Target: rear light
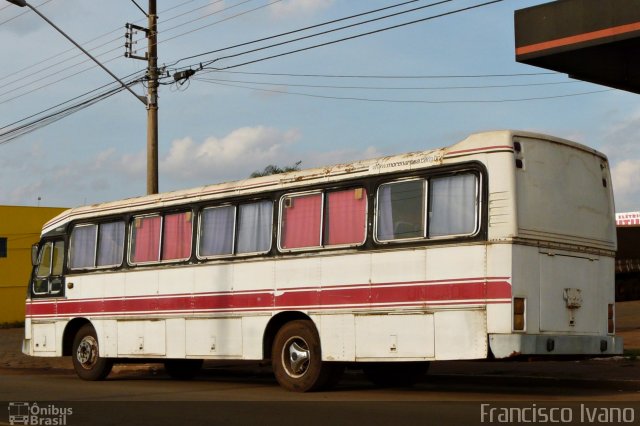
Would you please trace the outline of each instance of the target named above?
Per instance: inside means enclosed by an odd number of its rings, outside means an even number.
[[[519,298],[517,297],[513,299],[513,331],[525,331],[525,315],[526,307],[525,298]]]
[[[608,304],[608,333],[612,335],[615,331],[615,327],[614,314],[615,313],[614,304]]]

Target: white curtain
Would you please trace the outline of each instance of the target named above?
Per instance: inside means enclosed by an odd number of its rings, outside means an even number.
[[[393,219],[391,197],[391,184],[381,185],[378,191],[377,206],[377,240],[384,241],[394,239]]]
[[[476,226],[477,196],[477,177],[471,173],[431,179],[430,194],[429,237],[436,237],[450,235],[461,235],[474,233]]]
[[[272,217],[273,205],[272,201],[263,201],[254,203],[239,205],[238,224],[237,253],[251,253],[264,252],[269,250],[271,246],[272,226],[273,221]]]
[[[97,266],[108,266],[119,265],[122,263],[124,246],[125,227],[123,221],[116,222],[101,224],[99,228],[99,236],[97,260]]]
[[[97,230],[97,225],[82,225],[74,228],[71,235],[70,246],[70,269],[78,269],[94,267]]]
[[[223,206],[225,207],[210,208],[203,210],[201,214],[200,244],[199,251],[200,256],[212,256],[229,254],[233,254],[233,243],[235,219],[235,206]]]

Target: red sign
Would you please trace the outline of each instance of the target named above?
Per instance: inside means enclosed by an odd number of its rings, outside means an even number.
[[[640,212],[627,212],[625,213],[616,213],[616,226],[640,226]]]

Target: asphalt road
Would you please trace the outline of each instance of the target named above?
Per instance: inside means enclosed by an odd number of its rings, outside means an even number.
[[[640,401],[640,361],[624,359],[604,359],[587,361],[485,362],[445,362],[433,363],[429,373],[421,382],[410,388],[376,388],[357,370],[349,370],[334,390],[303,394],[287,391],[279,387],[269,368],[255,364],[208,363],[195,380],[185,381],[174,380],[164,373],[162,366],[154,364],[117,366],[107,380],[100,382],[88,382],[78,379],[71,369],[0,369],[0,401],[30,400],[57,401],[337,401],[422,401],[543,400],[547,399],[573,401],[595,400]]]
[[[619,359],[613,360],[546,362],[455,362],[435,363],[424,381],[411,388],[399,389],[379,389],[370,384],[359,371],[349,371],[334,391],[302,394],[289,392],[279,387],[268,368],[251,364],[233,365],[207,365],[200,376],[191,381],[176,381],[169,378],[159,366],[118,367],[104,382],[87,382],[79,380],[71,370],[53,369],[0,369],[0,402],[34,402],[54,413],[64,409],[73,409],[73,415],[65,417],[65,425],[88,424],[282,424],[308,425],[323,424],[415,424],[435,417],[439,420],[428,424],[487,424],[480,421],[481,403],[496,407],[510,406],[543,408],[549,406],[573,411],[575,420],[579,418],[582,403],[592,407],[615,406],[633,410],[635,425],[640,421],[640,361]],[[0,425],[9,423],[2,413],[0,403]]]

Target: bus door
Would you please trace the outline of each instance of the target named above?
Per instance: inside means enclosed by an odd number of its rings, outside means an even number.
[[[64,256],[64,239],[57,240],[45,241],[40,247],[32,279],[32,295],[36,297],[59,297],[64,295],[64,278],[63,274]]]

